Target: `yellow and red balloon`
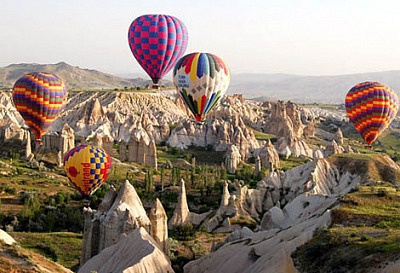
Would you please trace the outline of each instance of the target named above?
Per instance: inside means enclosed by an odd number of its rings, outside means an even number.
[[[67,153],[64,157],[64,170],[68,177],[70,182],[81,194],[84,198],[90,198],[95,191],[102,185],[104,184],[111,170],[111,158],[104,149],[87,144],[82,144],[67,152]]]

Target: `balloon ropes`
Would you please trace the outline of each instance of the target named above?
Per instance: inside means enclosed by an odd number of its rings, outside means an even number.
[[[158,85],[159,81],[173,68],[180,57],[182,57],[187,47],[188,37],[187,29],[181,20],[173,16],[165,15],[150,14],[148,15],[143,15],[135,19],[130,25],[128,35],[128,42],[133,55],[144,70],[151,78],[154,85]]]
[[[186,55],[179,60],[174,69],[173,74],[173,81],[179,96],[181,99],[192,113],[197,121],[202,121],[210,110],[219,102],[222,96],[226,93],[230,80],[230,72],[225,62],[219,57],[210,53],[201,53],[197,52]]]
[[[346,112],[350,120],[354,125],[355,129],[360,133],[365,142],[370,146],[377,138],[390,124],[396,116],[399,106],[399,100],[394,90],[378,82],[363,82],[352,87],[346,96],[345,101]]]
[[[12,98],[15,106],[18,111],[35,136],[37,142],[40,142],[43,135],[55,120],[62,110],[67,98],[67,88],[61,79],[57,76],[49,73],[39,72],[34,72],[25,75],[18,79],[14,85],[12,92]]]
[[[71,184],[81,193],[82,197],[89,199],[92,195],[100,186],[104,184],[111,170],[111,158],[106,151],[101,148],[86,144],[82,144],[67,152],[64,158],[64,170],[68,177]]]

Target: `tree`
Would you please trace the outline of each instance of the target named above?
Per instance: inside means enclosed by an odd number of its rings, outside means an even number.
[[[179,178],[178,172],[178,168],[177,167],[173,167],[172,169],[171,176],[171,182],[173,186],[176,186],[177,183]]]
[[[30,227],[32,220],[36,219],[41,213],[41,205],[39,200],[35,195],[34,193],[28,193],[25,199],[24,206],[24,207],[21,211],[21,217],[25,219],[26,219],[28,225],[28,230],[30,230]]]
[[[164,189],[164,182],[165,176],[164,178],[165,174],[165,170],[164,166],[162,166],[160,172],[161,172],[160,174],[161,190],[163,193]]]
[[[154,176],[153,169],[150,167],[148,167],[146,172],[145,181],[145,189],[146,193],[154,193]]]

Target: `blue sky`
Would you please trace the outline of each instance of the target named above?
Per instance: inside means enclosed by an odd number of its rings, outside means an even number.
[[[142,14],[157,13],[173,15],[181,19],[188,28],[189,41],[186,53],[198,51],[214,53],[224,59],[233,73],[251,72],[258,73],[286,73],[304,75],[332,75],[358,73],[400,69],[400,2],[395,0],[246,0],[204,0],[198,1],[166,0],[2,0],[0,14],[0,68],[13,63],[53,63],[64,61],[72,65],[116,74],[125,73],[144,73],[131,54],[127,40],[128,27],[134,19]]]

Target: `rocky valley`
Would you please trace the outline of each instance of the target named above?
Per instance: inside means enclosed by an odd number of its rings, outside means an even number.
[[[127,172],[113,181],[107,192],[95,206],[83,209],[83,233],[79,272],[183,272],[187,273],[208,272],[251,272],[281,273],[304,272],[301,256],[294,256],[295,251],[311,240],[320,232],[338,224],[336,211],[343,206],[347,195],[366,187],[372,187],[370,192],[374,194],[380,189],[385,189],[384,197],[399,203],[400,168],[396,161],[396,148],[399,144],[382,140],[372,148],[366,148],[347,118],[342,105],[301,105],[288,101],[261,101],[249,99],[240,94],[225,96],[217,107],[212,110],[204,122],[196,122],[172,90],[142,91],[137,90],[70,92],[64,109],[43,138],[43,146],[35,145],[21,117],[14,107],[9,92],[0,92],[0,136],[4,147],[0,150],[4,158],[10,158],[10,147],[20,154],[21,160],[49,166],[42,173],[52,172],[50,168],[62,168],[61,156],[78,143],[92,143],[102,147],[112,155],[115,165]],[[179,267],[171,263],[173,239],[179,231],[183,232],[185,228],[208,234],[223,234],[224,239],[214,242],[209,250],[196,257],[193,243],[191,247],[194,258]],[[394,250],[386,259],[380,258],[375,266],[347,272],[382,272],[393,273],[400,268],[400,251]],[[143,189],[145,180],[136,179],[151,169],[158,174],[154,187],[166,187],[146,195]],[[193,157],[161,158],[160,153],[171,150],[178,154],[199,149],[211,155],[212,159]],[[385,136],[398,139],[400,125],[398,116]],[[172,177],[163,183],[161,174],[165,169]],[[175,167],[182,173],[174,183],[172,178]],[[209,172],[202,173],[207,160],[215,162],[209,168]],[[201,201],[212,200],[213,195],[216,206],[203,205]],[[249,170],[253,182],[247,181],[243,170]],[[6,172],[0,177],[4,182],[13,175]],[[226,171],[218,179],[208,174]],[[171,205],[166,197],[168,193],[175,197]],[[60,171],[59,185],[67,180]],[[373,224],[364,221],[363,227]],[[397,233],[399,226],[392,227]],[[11,173],[13,168],[11,162],[9,168]]]

